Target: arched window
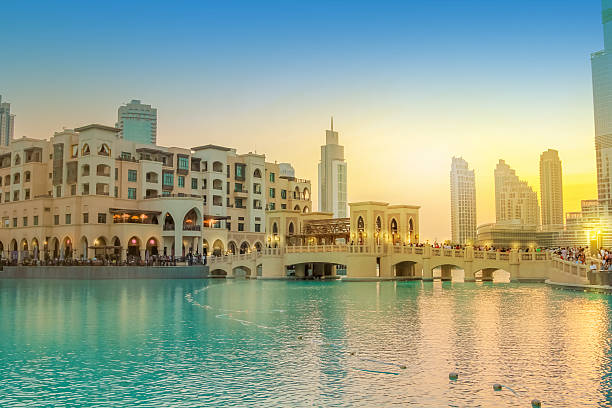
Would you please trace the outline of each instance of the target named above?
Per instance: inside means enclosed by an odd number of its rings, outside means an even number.
[[[277,235],[278,233],[278,226],[276,222],[273,224],[272,231],[274,235]]]
[[[220,161],[217,161],[213,162],[213,171],[216,172],[223,172],[223,163],[219,162]]]
[[[109,177],[110,175],[110,170],[111,170],[110,166],[109,166],[105,164],[98,164],[97,167],[96,175],[99,176],[104,176]]]
[[[365,227],[364,225],[364,221],[362,217],[360,216],[357,221],[357,228],[359,231],[363,231]]]
[[[30,182],[31,180],[31,173],[30,171],[26,171],[24,174],[25,182]]]
[[[103,143],[100,147],[98,153],[99,155],[106,156],[110,156],[111,154],[111,150],[107,144]]]
[[[86,143],[85,143],[82,148],[82,156],[86,156],[90,154],[90,148],[88,144]]]
[[[13,181],[14,179],[13,183],[15,184],[20,183],[20,173],[15,173],[14,176]]]
[[[16,153],[14,163],[16,165],[20,165],[21,163],[20,155]]]
[[[223,184],[222,180],[218,179],[214,179],[216,180],[213,180],[213,189],[218,190],[222,190],[223,188]]]
[[[255,169],[253,176],[255,178],[260,178],[262,177],[261,172],[259,169]]]
[[[398,232],[398,226],[397,222],[395,218],[394,217],[391,221],[390,226],[390,231],[393,245],[394,244],[396,244],[400,242],[400,238]]]
[[[308,188],[304,188],[303,192],[303,196],[304,200],[310,200],[310,192]]]
[[[306,205],[303,209],[303,213],[309,213],[310,211],[309,207],[307,206]]]
[[[300,211],[301,210],[299,206],[300,205],[295,205],[294,210],[296,211]]]
[[[250,247],[248,242],[245,241],[241,244],[240,249],[240,254],[245,254],[249,252]]]
[[[295,230],[294,232],[294,226],[293,222],[290,222],[289,225],[288,230],[290,235],[294,234]]]

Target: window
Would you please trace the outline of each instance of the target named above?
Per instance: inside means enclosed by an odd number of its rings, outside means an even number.
[[[74,184],[70,186],[71,192],[71,194],[72,196],[76,195],[76,189],[77,191],[76,186],[77,188],[76,184]]]
[[[247,167],[243,164],[238,164],[238,162],[235,166],[235,179],[242,180],[246,179],[245,178],[245,167]]]
[[[13,192],[13,201],[19,201],[20,195],[18,194],[20,194],[19,190]]]
[[[82,185],[82,195],[89,195],[89,185],[90,184],[86,183]]]
[[[244,231],[244,223],[238,223],[238,231]]]
[[[119,190],[118,186],[115,186],[114,189],[114,197],[117,197],[118,199],[119,195]]]
[[[20,173],[15,173],[14,176],[14,184],[20,183]]]
[[[37,221],[39,220],[37,215],[36,215],[34,216],[33,217],[33,224],[34,226],[38,226],[39,222]]]
[[[185,187],[185,177],[183,176],[178,176],[178,181],[177,179],[178,185],[178,187]]]
[[[128,170],[128,181],[131,182],[136,182],[137,180],[137,170]]]
[[[121,152],[121,159],[126,160],[131,160],[131,153],[127,152]]]
[[[86,164],[82,166],[82,176],[89,176],[90,174],[90,166]]]
[[[98,154],[104,156],[110,156],[111,154],[111,150],[107,144],[102,144],[99,149]]]
[[[253,188],[255,194],[261,194],[261,184],[257,183],[254,183]]]
[[[269,181],[271,182],[275,182],[275,173],[272,173],[272,171],[269,175]]]
[[[163,172],[163,184],[166,186],[173,186],[174,182],[173,183],[173,178],[174,174],[172,173],[165,172],[164,174]]]
[[[98,223],[101,224],[105,224],[106,222],[106,213],[98,213]]]
[[[117,168],[115,168],[115,180],[118,180],[119,176],[119,169]]]
[[[180,170],[184,170],[188,171],[189,169],[189,161],[188,157],[179,156],[178,159],[178,169]]]
[[[84,213],[82,214],[83,220],[83,224],[88,224],[89,220],[89,213]]]
[[[198,188],[198,179],[196,178],[192,178],[191,181],[191,188],[195,190]]]
[[[30,189],[25,189],[25,198],[23,199],[28,200],[30,199]]]
[[[259,224],[255,224],[255,232],[261,232],[261,225]]]
[[[28,225],[28,218],[29,217],[25,216],[22,221],[23,223],[23,227],[27,227]]]
[[[275,198],[275,188],[270,188],[269,191],[269,195],[271,198]]]
[[[281,205],[281,209],[287,209],[287,204],[283,203]]]
[[[243,190],[243,185],[240,183],[235,183],[235,187],[234,191],[237,192],[242,192]]]
[[[202,182],[202,189],[207,189],[207,179],[203,179]]]
[[[4,201],[7,202],[11,201],[10,200],[10,192],[5,192],[5,197]]]
[[[275,210],[275,203],[271,202],[270,204],[269,202],[269,210],[271,211]]]
[[[66,225],[70,225],[71,223],[71,214],[65,214],[65,223]]]
[[[17,226],[17,218],[15,218],[17,217],[13,218],[13,227],[16,228]]]
[[[30,171],[26,171],[25,174],[25,182],[30,182],[31,180],[31,173]]]
[[[128,188],[128,199],[136,199],[136,196],[137,192],[136,188]]]
[[[235,201],[235,207],[238,208],[244,208],[243,203],[243,199],[241,198],[236,198]]]
[[[78,146],[79,145],[75,144],[71,146],[71,156],[72,158],[76,158],[78,155]]]
[[[90,154],[90,148],[88,144],[84,144],[82,148],[82,156],[85,156]]]
[[[59,225],[59,215],[54,215],[54,225]]]
[[[282,191],[281,189],[281,197],[282,199],[286,199],[287,197],[287,191],[283,189]]]
[[[62,191],[61,186],[56,186],[56,197],[61,197],[62,195]]]
[[[20,165],[21,162],[19,154],[17,154],[15,158],[15,165]]]

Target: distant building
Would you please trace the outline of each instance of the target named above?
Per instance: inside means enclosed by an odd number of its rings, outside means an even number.
[[[0,94],[0,145],[4,146],[8,146],[10,142],[14,137],[14,115],[11,114],[10,107],[10,103],[2,102],[2,97]]]
[[[116,127],[120,129],[119,137],[132,142],[147,144],[156,144],[157,140],[157,109],[153,108],[149,105],[142,104],[140,100],[133,100],[129,103],[118,108],[118,119]]]
[[[474,170],[470,170],[466,161],[461,158],[453,157],[451,166],[450,179],[451,201],[451,220],[452,242],[456,244],[461,244],[474,243],[476,236],[476,201],[475,178]]]
[[[319,194],[318,200],[319,206],[319,211],[333,213],[334,218],[344,218],[348,217],[347,204],[347,164],[344,158],[344,147],[339,145],[338,132],[333,130],[333,117],[331,123],[331,129],[326,131],[326,144],[321,147],[321,158],[318,168]]]
[[[612,210],[612,0],[603,0],[602,21],[604,28],[604,49],[591,55],[594,111],[596,159],[597,169],[598,201]]]
[[[540,183],[541,205],[541,214],[542,226],[549,227],[555,226],[559,228],[563,226],[563,199],[562,176],[562,165],[558,155],[558,151],[550,149],[540,155]]]
[[[556,247],[559,232],[551,231],[542,231],[537,225],[522,225],[517,221],[512,223],[492,223],[479,225],[477,231],[477,245],[500,248],[523,248],[521,249],[544,247]]]
[[[538,203],[537,194],[526,182],[519,179],[514,170],[507,165],[504,160],[499,160],[495,170],[495,189],[496,219],[497,223],[514,223],[514,224],[539,226],[540,222],[540,212]]]

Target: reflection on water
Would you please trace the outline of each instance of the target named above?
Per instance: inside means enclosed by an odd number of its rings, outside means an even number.
[[[540,285],[397,282],[376,283],[153,280],[82,281],[40,280],[0,280],[0,407],[31,405],[111,406],[230,406],[368,406],[411,405],[422,407],[505,407],[528,406],[531,398],[540,398],[547,407],[611,406],[610,296],[559,291]],[[514,390],[517,396],[507,389],[495,393],[491,384],[500,383]],[[448,381],[449,371],[458,371],[459,381]]]

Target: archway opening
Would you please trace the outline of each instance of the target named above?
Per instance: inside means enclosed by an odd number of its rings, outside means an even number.
[[[128,240],[128,244],[127,253],[128,261],[131,260],[140,260],[141,256],[140,251],[141,243],[139,238],[135,236],[133,236]]]
[[[237,245],[234,241],[230,241],[228,244],[228,253],[231,254],[237,254]]]
[[[222,241],[218,239],[214,241],[213,246],[213,255],[216,256],[220,256],[223,254],[224,250],[224,246]]]
[[[432,269],[432,275],[434,279],[439,279],[443,281],[457,281],[461,282],[464,281],[464,271],[462,267],[455,265],[447,264],[442,265],[438,265]]]
[[[249,252],[250,248],[249,242],[243,241],[240,247],[240,254],[245,254]]]
[[[146,247],[146,257],[153,256],[158,256],[159,254],[159,242],[155,237],[151,237],[147,240]]]
[[[422,268],[419,268],[420,265],[413,261],[403,261],[394,265],[394,275],[397,277],[422,277]]]
[[[164,221],[163,230],[166,231],[174,231],[175,229],[175,223],[173,218],[171,214],[167,212],[164,217]]]
[[[395,218],[391,219],[390,227],[391,241],[393,245],[396,245],[401,243],[401,237],[399,236],[398,225],[398,224]]]

